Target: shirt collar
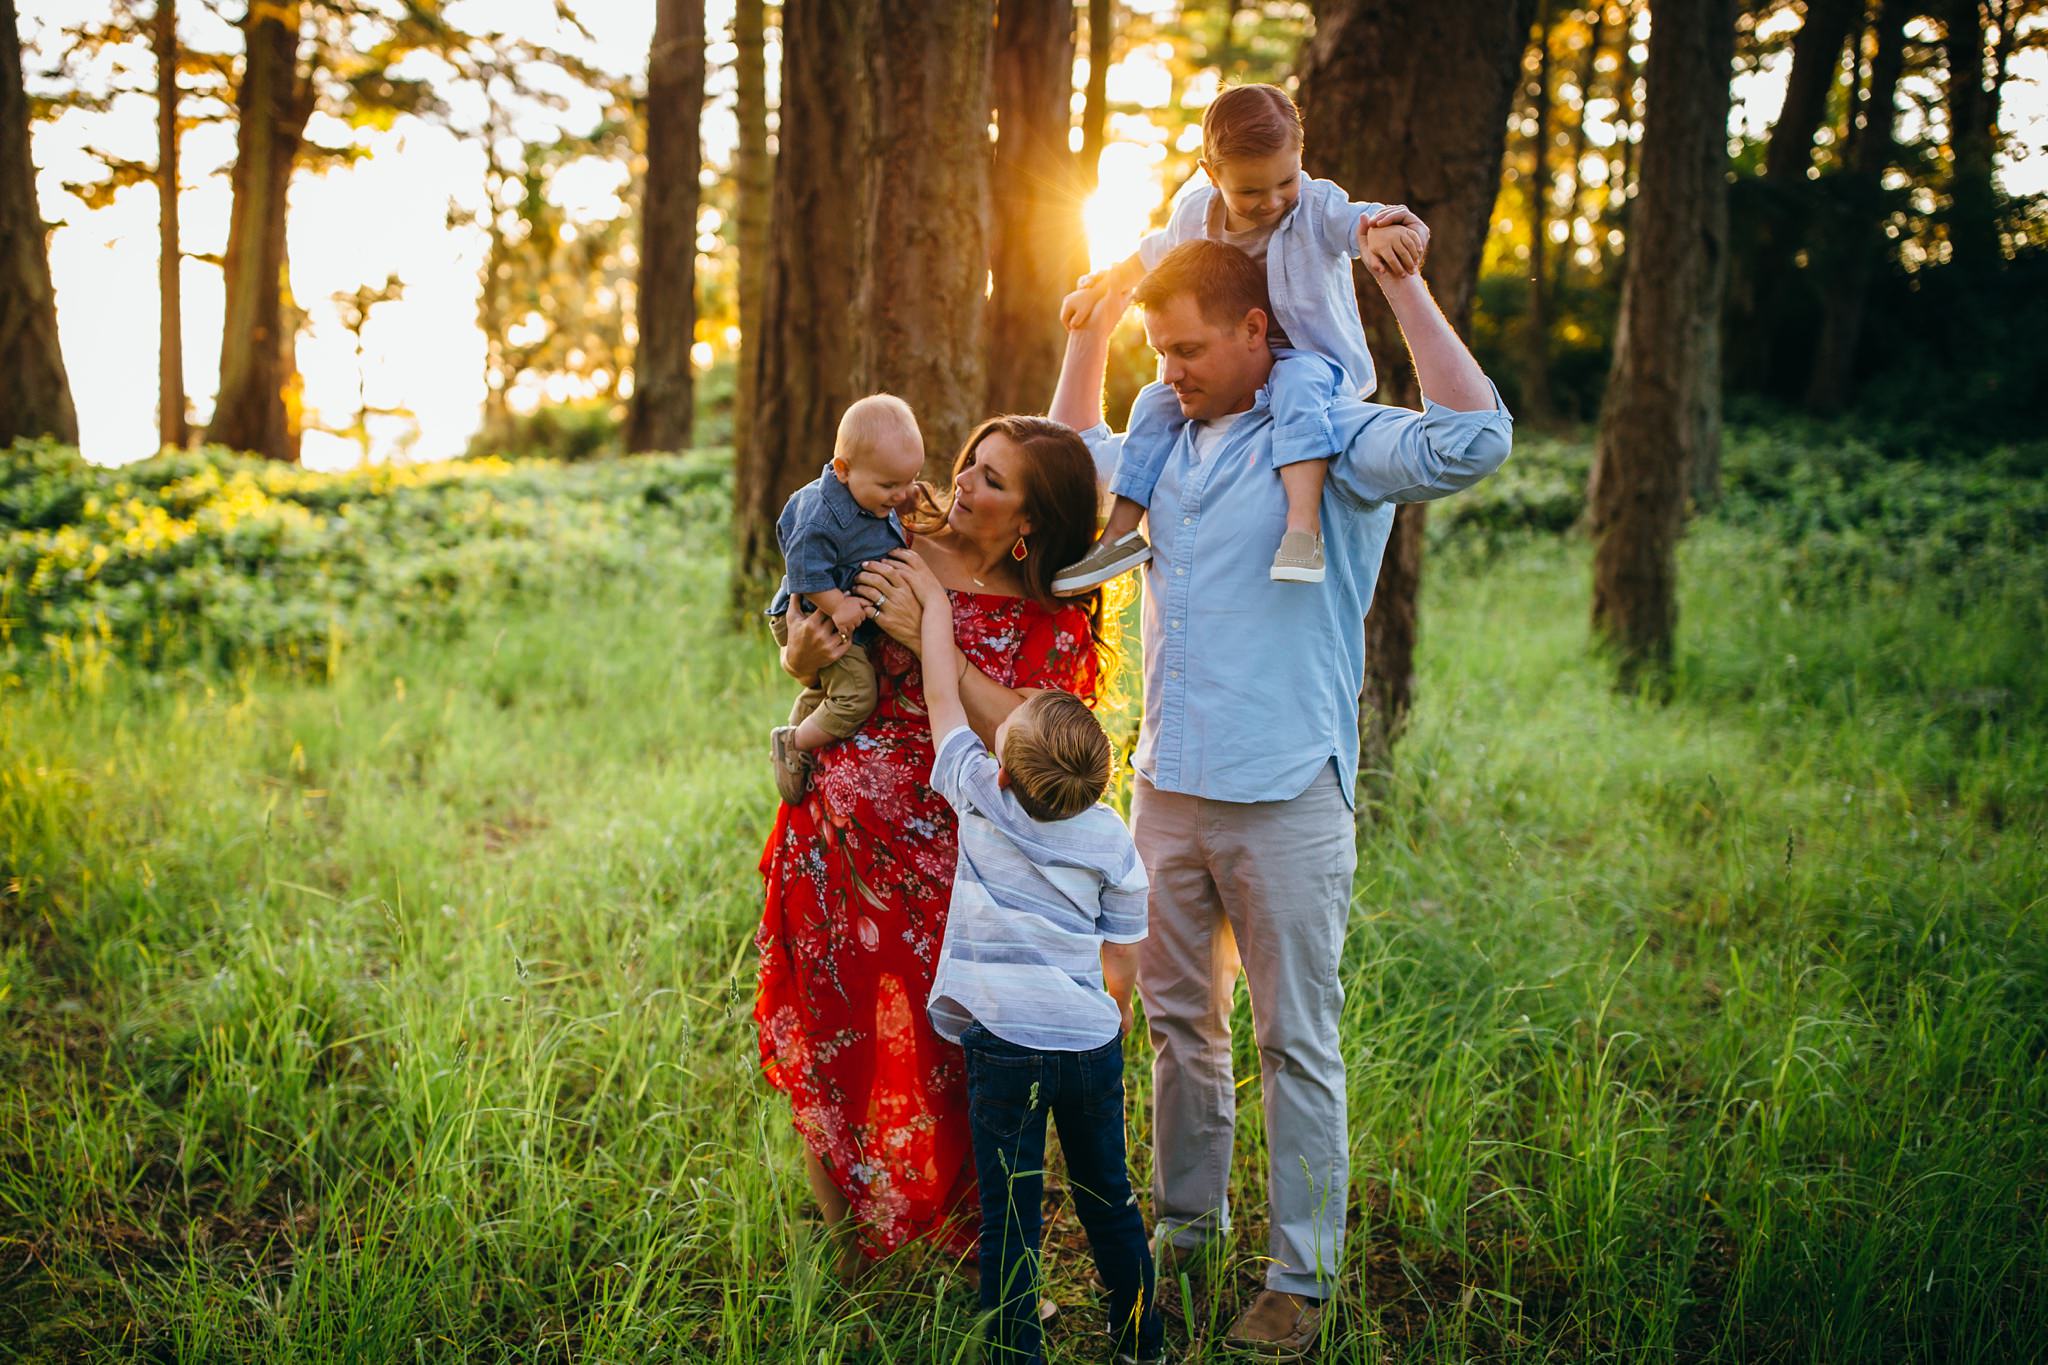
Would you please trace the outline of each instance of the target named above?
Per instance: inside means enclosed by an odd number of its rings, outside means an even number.
[[[819,484],[824,501],[841,527],[851,526],[857,518],[885,521],[901,530],[897,515],[893,509],[884,516],[878,516],[859,505],[829,462],[823,468]]]

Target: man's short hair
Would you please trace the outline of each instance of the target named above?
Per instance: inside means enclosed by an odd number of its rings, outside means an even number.
[[[1054,689],[1029,698],[1005,735],[1000,763],[1022,808],[1037,821],[1068,820],[1095,805],[1107,787],[1113,762],[1110,742],[1090,709],[1074,695]]]
[[[1219,241],[1198,238],[1175,247],[1147,274],[1133,296],[1140,307],[1152,309],[1185,295],[1193,297],[1204,320],[1225,329],[1236,327],[1251,309],[1259,309],[1270,322],[1273,314],[1264,267],[1236,248]]]

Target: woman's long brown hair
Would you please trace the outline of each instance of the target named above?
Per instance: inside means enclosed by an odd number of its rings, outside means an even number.
[[[1050,609],[1060,604],[1049,588],[1056,571],[1083,557],[1095,538],[1099,494],[1094,460],[1078,434],[1060,422],[1033,415],[1004,415],[986,419],[968,438],[953,466],[953,480],[974,462],[979,445],[991,433],[997,431],[1026,452],[1022,481],[1023,515],[1035,529],[1023,539],[1028,553],[1020,565],[1029,597]],[[921,484],[919,505],[902,520],[916,534],[932,534],[945,524],[951,501],[951,481],[942,495]],[[1085,607],[1092,637],[1099,649],[1108,644],[1104,632],[1104,592],[1098,588],[1083,596],[1063,599]]]

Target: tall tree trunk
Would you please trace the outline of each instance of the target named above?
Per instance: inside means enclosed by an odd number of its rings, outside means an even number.
[[[859,306],[865,353],[863,386],[897,393],[916,411],[926,445],[926,476],[943,483],[970,428],[983,417],[991,156],[985,132],[989,118],[993,0],[956,0],[940,5],[881,5],[866,53],[865,77],[874,92],[872,137],[863,159],[867,257]]]
[[[1522,372],[1521,415],[1531,423],[1549,423],[1554,416],[1549,392],[1545,254],[1548,246],[1548,209],[1552,186],[1549,157],[1551,134],[1551,30],[1552,4],[1544,0],[1538,6],[1533,45],[1535,68],[1527,89],[1535,130],[1530,137],[1531,171],[1526,193],[1530,239],[1527,286],[1527,306],[1522,335]]]
[[[760,343],[769,247],[769,228],[772,189],[765,76],[765,0],[736,0],[734,21],[737,139],[734,157],[738,251],[738,305],[741,351],[738,359],[732,433],[735,455],[750,449],[756,400],[755,371],[750,355]]]
[[[863,391],[857,369],[864,351],[855,300],[867,258],[865,190],[857,169],[866,166],[871,89],[863,57],[873,13],[861,0],[797,0],[782,9],[781,90],[778,148],[773,169],[773,244],[768,260],[759,344],[748,347],[756,400],[749,444],[736,452],[734,606],[760,610],[780,563],[774,525],[788,495],[815,476],[831,452],[840,412]]]
[[[30,140],[30,123],[23,81],[15,0],[0,0],[0,450],[19,437],[51,436],[74,445],[78,438],[77,421],[59,342],[44,226],[36,195]]]
[[[1701,374],[1713,315],[1718,314],[1717,263],[1725,238],[1726,140],[1734,24],[1729,0],[1653,0],[1640,189],[1631,222],[1618,331],[1596,445],[1591,520],[1596,539],[1593,628],[1619,652],[1624,686],[1669,664],[1675,625],[1675,548],[1685,508],[1688,474],[1703,435],[1702,406],[1718,407],[1718,383]]]
[[[1855,363],[1870,281],[1884,253],[1885,176],[1896,154],[1896,97],[1905,59],[1905,25],[1913,13],[1913,0],[1884,0],[1880,10],[1863,127],[1857,136],[1847,197],[1851,216],[1844,229],[1850,240],[1847,256],[1833,287],[1824,293],[1821,325],[1806,397],[1808,408],[1828,416],[1844,409],[1854,386]]]
[[[160,203],[159,253],[160,301],[160,445],[180,449],[186,444],[186,399],[182,357],[181,258],[179,216],[178,52],[175,0],[157,0],[152,29],[157,81],[158,149],[157,179]]]
[[[1106,73],[1111,62],[1113,35],[1113,0],[1089,0],[1088,40],[1089,66],[1082,117],[1081,178],[1083,193],[1093,192],[1099,177],[1099,158],[1103,149],[1107,110]]]
[[[681,450],[689,445],[692,425],[695,262],[702,159],[699,133],[705,77],[704,0],[658,0],[648,71],[647,120],[647,166],[642,195],[637,301],[638,337],[626,441],[628,452]]]
[[[251,7],[243,24],[246,58],[237,97],[237,155],[232,177],[232,206],[224,266],[226,293],[218,395],[208,440],[285,461],[297,460],[297,435],[284,395],[294,379],[288,364],[286,223],[288,186],[311,106],[310,85],[301,79],[297,59],[301,12],[299,0],[274,0]]]
[[[991,82],[999,134],[993,158],[992,291],[988,306],[988,338],[1001,350],[1002,363],[989,367],[986,408],[998,412],[1040,411],[1051,394],[1066,341],[1053,302],[1059,298],[1087,265],[1075,157],[1070,148],[1075,10],[1071,0],[998,0]]]
[[[1432,226],[1433,244],[1423,272],[1446,315],[1462,334],[1468,327],[1484,243],[1499,182],[1507,125],[1534,10],[1534,0],[1504,6],[1484,0],[1453,0],[1427,7],[1386,0],[1326,0],[1299,64],[1311,170],[1344,186],[1354,198],[1405,203]],[[1393,751],[1412,702],[1425,505],[1416,503],[1399,509],[1365,628],[1367,674],[1360,705],[1363,811],[1383,790]],[[1357,271],[1359,304],[1380,369],[1382,398],[1414,405],[1419,393],[1399,330],[1369,273]]]
[[[1951,158],[1948,226],[1953,262],[1973,276],[1985,275],[2003,259],[1997,224],[1998,200],[1994,179],[1998,88],[1986,88],[1986,26],[1980,0],[1946,0],[1942,10],[1945,27],[1943,43],[1947,64],[1946,100]]]
[[[1794,259],[1807,238],[1806,216],[1812,199],[1806,190],[1816,133],[1826,118],[1828,98],[1838,76],[1845,41],[1862,8],[1862,0],[1806,0],[1803,23],[1794,37],[1784,102],[1766,150],[1753,243],[1731,287],[1730,325],[1742,344],[1737,348],[1744,387],[1766,388],[1783,367],[1775,356],[1785,311],[1783,303],[1794,281]]]

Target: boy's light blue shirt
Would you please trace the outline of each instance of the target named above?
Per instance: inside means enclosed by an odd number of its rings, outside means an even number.
[[[1158,789],[1237,803],[1289,799],[1305,791],[1327,762],[1336,762],[1347,801],[1353,798],[1358,759],[1357,701],[1364,681],[1364,627],[1396,503],[1436,499],[1470,485],[1499,467],[1511,451],[1512,420],[1495,393],[1492,411],[1460,412],[1427,401],[1422,412],[1343,397],[1330,407],[1340,451],[1331,461],[1321,507],[1327,576],[1321,585],[1272,582],[1268,576],[1272,552],[1285,527],[1286,495],[1268,460],[1273,424],[1264,388],[1204,460],[1192,441],[1198,423],[1183,427],[1154,490],[1148,516],[1153,557],[1145,569],[1142,625],[1144,706],[1134,768]],[[1113,472],[1123,438],[1101,423],[1083,434],[1105,483]]]
[[[1341,186],[1302,174],[1296,203],[1280,219],[1267,245],[1268,292],[1291,346],[1329,357],[1345,369],[1345,391],[1369,395],[1377,389],[1376,376],[1360,316],[1351,262],[1358,257],[1357,227],[1360,219],[1386,207],[1374,202],[1352,202]],[[1197,176],[1175,201],[1166,227],[1143,238],[1138,251],[1148,272],[1175,246],[1212,236],[1211,214],[1221,209],[1217,188],[1203,176]]]

